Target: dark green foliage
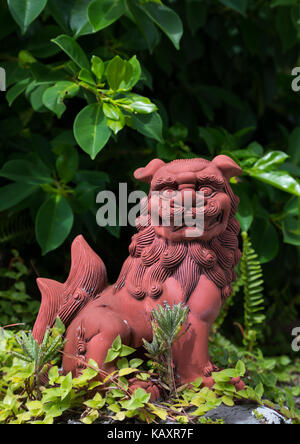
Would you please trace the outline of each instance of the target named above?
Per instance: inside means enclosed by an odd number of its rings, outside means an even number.
[[[300,231],[299,224],[300,170],[300,108],[297,64],[300,45],[298,0],[68,0],[63,2],[59,0],[0,0],[0,66],[6,69],[7,93],[0,92],[0,249],[1,271],[0,324],[33,323],[37,307],[32,290],[35,286],[33,277],[22,262],[15,260],[9,264],[9,251],[17,247],[26,263],[37,267],[37,275],[48,276],[63,281],[69,265],[70,242],[81,232],[100,254],[110,271],[111,282],[116,278],[127,252],[131,228],[117,227],[99,228],[96,223],[96,194],[105,189],[118,193],[119,182],[128,182],[128,191],[147,188],[133,180],[133,171],[155,157],[168,161],[178,158],[203,157],[210,159],[217,154],[228,154],[243,168],[244,174],[237,180],[232,179],[232,187],[241,200],[238,215],[244,235],[244,253],[233,295],[227,302],[215,326],[224,336],[232,338],[232,343],[222,344],[218,349],[240,346],[247,347],[256,356],[245,361],[253,378],[272,372],[285,374],[286,366],[279,364],[281,356],[270,363],[268,356],[289,355],[292,362],[296,356],[291,352],[292,328],[300,323],[299,264]],[[288,396],[277,392],[270,395],[271,385],[282,383],[282,376],[275,381],[258,379],[256,385],[263,384],[272,400],[277,396],[285,402]],[[60,398],[60,406],[56,413],[63,411],[67,403]],[[158,352],[159,344],[155,338],[150,347]],[[121,349],[116,341],[114,353],[120,356]],[[227,368],[231,361],[227,356],[222,365]],[[91,423],[96,410],[91,407]],[[264,281],[263,292],[261,288],[262,272]],[[298,384],[296,376],[292,383]]]
[[[258,329],[257,327],[262,325],[266,318],[263,312],[264,308],[263,285],[264,283],[262,269],[257,255],[252,247],[251,242],[246,232],[242,232],[243,242],[243,255],[241,261],[241,278],[243,283],[244,301],[244,332],[243,342],[249,351],[252,350],[256,342],[258,331],[261,332],[262,328]]]
[[[0,276],[3,289],[0,290],[0,326],[4,326],[10,324],[24,324],[31,327],[38,312],[39,304],[38,302],[33,300],[27,292],[25,280],[28,280],[29,271],[20,257],[17,251],[13,250],[13,255],[8,269],[4,268],[0,269]]]

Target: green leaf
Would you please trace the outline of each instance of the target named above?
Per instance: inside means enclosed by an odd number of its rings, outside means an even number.
[[[288,153],[291,157],[291,159],[293,163],[298,164],[300,161],[300,127],[296,127],[292,132],[289,137],[288,144]]]
[[[39,244],[41,246],[43,255],[59,247],[65,240],[69,234],[72,228],[74,218],[72,210],[68,202],[64,197],[58,195],[56,196],[50,196],[48,200],[41,206],[37,214],[35,224],[36,237]]]
[[[119,334],[113,342],[111,347],[112,349],[112,350],[116,351],[120,351],[122,346],[121,338]]]
[[[284,242],[291,245],[300,246],[300,229],[299,222],[298,218],[290,216],[284,219],[282,229],[283,227]]]
[[[92,409],[87,416],[80,420],[85,424],[91,424],[98,419],[99,415],[99,413],[96,409]]]
[[[93,76],[91,72],[92,71],[86,70],[88,69],[82,68],[78,76],[78,79],[94,87],[96,84]]]
[[[107,80],[109,85],[111,89],[115,91],[119,90],[123,90],[129,88],[130,86],[131,77],[133,73],[133,68],[131,64],[125,60],[121,59],[119,56],[115,56],[109,63],[107,67],[106,74]]]
[[[75,40],[71,37],[63,34],[51,40],[51,41],[60,47],[70,58],[72,60],[81,68],[90,69],[90,64],[88,58],[83,50]]]
[[[91,63],[91,69],[93,73],[100,82],[104,73],[105,67],[104,62],[97,56],[92,56]]]
[[[43,95],[43,104],[60,118],[66,109],[64,102],[63,102],[65,98],[71,98],[75,96],[79,91],[79,87],[76,83],[67,81],[60,81],[53,86],[47,89],[46,90]]]
[[[89,400],[83,403],[86,405],[86,406],[95,409],[100,409],[104,406],[106,401],[102,397],[100,393],[96,393],[96,394],[93,399]]]
[[[45,84],[44,84],[33,88],[33,90],[28,92],[31,105],[35,112],[46,112],[47,110],[45,106],[43,104],[43,95],[49,85]]]
[[[70,14],[70,25],[72,30],[75,34],[73,35],[76,37],[93,33],[93,28],[89,22],[87,11],[91,0],[76,0]]]
[[[77,150],[73,146],[69,145],[64,145],[56,148],[55,152],[58,156],[56,162],[56,168],[60,178],[64,183],[70,182],[74,177],[77,171],[79,163],[79,156]]]
[[[255,388],[255,393],[259,400],[261,400],[262,397],[264,393],[264,388],[262,383],[259,383]]]
[[[61,399],[64,400],[72,390],[72,374],[70,371],[64,378],[61,384]]]
[[[168,415],[168,411],[161,408],[154,404],[150,403],[148,405],[153,413],[161,419],[165,421],[166,420]]]
[[[238,196],[240,200],[239,206],[238,208],[237,217],[240,223],[242,231],[248,231],[251,226],[254,219],[254,211],[251,196],[251,191],[249,186],[246,186],[249,184],[242,183],[237,184],[239,185],[231,184],[234,191]]]
[[[279,246],[279,240],[277,232],[273,225],[267,220],[259,218],[255,218],[250,232],[253,243],[254,248],[259,257],[260,263],[266,263],[270,261],[275,258],[278,252]]]
[[[137,369],[129,368],[123,368],[119,370],[119,375],[120,377],[128,375],[133,373],[137,371]]]
[[[108,141],[111,135],[111,131],[107,124],[106,118],[103,112],[102,106],[98,103],[92,103],[79,112],[75,120],[74,125],[74,135],[77,142],[84,151],[87,152],[93,160]]]
[[[136,368],[140,366],[143,362],[143,360],[142,359],[134,358],[135,359],[131,359],[129,363],[129,364],[131,368]]]
[[[248,0],[219,0],[222,4],[236,11],[245,16],[246,14],[247,7],[248,3]]]
[[[129,107],[130,111],[133,112],[140,114],[149,114],[154,112],[157,111],[157,106],[151,102],[148,98],[135,94],[130,93],[126,96],[123,98],[115,100],[118,104],[123,105]]]
[[[109,26],[121,17],[125,12],[125,6],[123,0],[95,0],[88,6],[88,18],[95,32],[105,28]]]
[[[114,351],[113,349],[109,349],[105,360],[105,363],[108,363],[114,361],[119,355],[119,351]]]
[[[135,129],[147,137],[153,138],[159,142],[163,142],[162,127],[163,129],[162,121],[160,116],[156,111],[155,113],[144,115],[135,115],[131,116],[132,121],[131,125],[133,129]]]
[[[127,356],[135,352],[136,350],[134,348],[124,345],[122,345],[120,352],[120,356],[122,357]]]
[[[52,182],[51,171],[45,166],[40,163],[37,165],[27,160],[23,159],[16,160],[12,160],[5,163],[3,167],[0,171],[0,176],[17,182],[21,182],[28,185],[37,185],[44,184]]]
[[[141,66],[136,56],[134,56],[127,62],[131,65],[132,69],[132,73],[131,78],[129,83],[129,87],[130,89],[134,87],[137,84],[141,77],[142,71]]]
[[[243,361],[239,360],[237,363],[235,368],[237,372],[240,377],[245,375],[246,371],[246,369],[245,365]]]
[[[140,7],[140,5],[133,0],[127,0],[127,5],[129,9],[132,19],[135,23],[143,36],[146,42],[150,52],[152,53],[154,49],[158,44],[160,40],[160,35],[156,27],[153,22],[144,12]]]
[[[0,211],[3,211],[13,207],[21,202],[38,190],[38,186],[36,185],[19,182],[20,183],[15,183],[4,186],[0,188]]]
[[[116,106],[114,104],[108,103],[104,102],[106,103],[103,103],[103,111],[105,115],[108,119],[115,120],[120,120],[120,119],[123,114],[121,110]]]
[[[274,170],[276,167],[285,162],[289,155],[284,152],[280,151],[271,151],[257,161],[253,166],[253,168],[255,168],[266,171]]]
[[[297,31],[293,23],[290,8],[282,7],[276,8],[275,28],[280,37],[282,49],[285,52],[291,48],[296,44],[298,36],[297,35]]]
[[[6,95],[6,98],[8,102],[9,106],[13,105],[12,104],[16,99],[18,97],[26,90],[27,86],[31,83],[32,79],[31,78],[27,78],[23,80],[22,80],[9,89]]]
[[[222,396],[222,398],[221,398],[223,403],[226,405],[231,407],[235,405],[234,404],[233,398],[232,398],[228,396]]]
[[[139,388],[135,390],[132,397],[133,398],[137,400],[138,400],[143,403],[147,403],[149,400],[151,395],[144,390],[145,389]]]
[[[295,179],[288,173],[284,171],[276,170],[266,171],[255,168],[251,168],[243,171],[247,173],[252,177],[256,179],[266,183],[291,194],[295,195],[300,196],[300,186],[299,182]]]
[[[193,35],[195,35],[199,28],[201,28],[205,24],[207,17],[207,10],[208,10],[207,6],[203,0],[187,0],[186,3],[186,14],[189,27],[192,34]]]
[[[150,2],[149,2],[138,5],[148,17],[167,35],[177,49],[181,48],[180,47],[180,41],[182,37],[183,33],[183,27],[182,22],[180,18],[175,11],[168,7],[162,4]]]
[[[8,0],[8,6],[13,17],[20,27],[23,34],[25,33],[31,23],[38,17],[45,7],[47,3],[47,0]]]

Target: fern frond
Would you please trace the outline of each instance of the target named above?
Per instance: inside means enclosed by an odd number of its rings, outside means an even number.
[[[11,241],[21,237],[24,239],[28,239],[31,234],[33,234],[32,224],[31,219],[27,212],[22,212],[24,213],[19,213],[10,217],[8,217],[6,213],[1,213],[0,218],[0,244],[4,244]]]
[[[241,261],[241,273],[244,291],[244,343],[247,347],[251,351],[257,341],[257,337],[261,334],[261,330],[259,327],[265,319],[265,315],[263,314],[264,306],[263,286],[264,282],[262,268],[257,255],[254,250],[250,239],[247,233],[243,231],[242,235],[243,241],[243,253]]]

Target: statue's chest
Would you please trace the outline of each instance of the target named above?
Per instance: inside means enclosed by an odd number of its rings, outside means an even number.
[[[165,280],[165,282],[153,284],[148,286],[135,286],[131,284],[127,286],[125,284],[125,289],[129,297],[135,300],[144,304],[148,307],[150,311],[158,305],[163,305],[165,301],[170,305],[179,303],[180,302],[184,302],[184,291],[180,282],[172,277]]]

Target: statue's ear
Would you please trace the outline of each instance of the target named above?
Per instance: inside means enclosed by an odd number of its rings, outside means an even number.
[[[230,177],[238,176],[242,174],[242,170],[236,162],[234,161],[229,157],[225,155],[220,155],[216,157],[215,157],[212,162],[223,174],[225,178],[229,181]]]
[[[151,183],[151,181],[156,171],[166,164],[162,160],[158,159],[153,159],[146,167],[137,169],[134,173],[134,177],[138,180],[143,181],[141,182]]]

